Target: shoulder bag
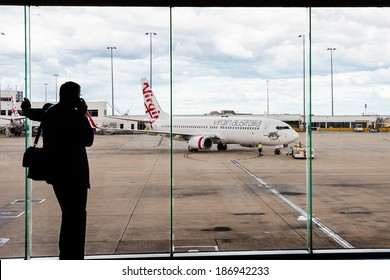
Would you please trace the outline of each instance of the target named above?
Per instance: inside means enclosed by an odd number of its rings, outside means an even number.
[[[34,141],[34,145],[29,147],[25,152],[23,156],[23,160],[22,165],[24,167],[28,167],[28,173],[27,177],[33,180],[46,180],[47,176],[47,171],[46,162],[47,162],[44,149],[37,147],[38,142],[41,132],[42,126],[42,122],[39,127]]]

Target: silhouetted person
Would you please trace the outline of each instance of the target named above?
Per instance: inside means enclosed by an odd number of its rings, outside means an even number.
[[[62,212],[62,218],[59,242],[60,255],[59,259],[84,259],[86,224],[86,220],[87,214],[86,209],[88,188],[90,187],[88,159],[87,157],[86,148],[93,144],[94,136],[93,130],[86,116],[87,106],[84,100],[80,98],[80,87],[77,83],[71,82],[66,82],[60,88],[60,99],[59,103],[51,106],[47,104],[41,109],[32,109],[28,100],[23,101],[21,106],[26,116],[32,120],[42,121],[43,139],[43,147],[47,155],[48,165],[48,169],[46,182],[53,185],[53,188]],[[50,108],[46,110],[45,106]]]

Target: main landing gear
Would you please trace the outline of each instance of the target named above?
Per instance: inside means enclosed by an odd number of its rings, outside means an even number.
[[[225,144],[218,144],[217,147],[218,151],[222,151],[220,150],[226,151],[227,149],[227,145]]]
[[[281,153],[280,149],[275,149],[274,152],[275,155],[280,155]]]

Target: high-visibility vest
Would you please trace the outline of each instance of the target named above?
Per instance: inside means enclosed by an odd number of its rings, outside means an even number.
[[[263,147],[263,145],[262,144],[258,144],[258,149],[262,149]]]

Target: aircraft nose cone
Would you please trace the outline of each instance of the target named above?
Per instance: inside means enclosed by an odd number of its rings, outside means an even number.
[[[292,142],[298,139],[299,137],[299,135],[294,129],[293,132],[291,136],[292,138]]]

